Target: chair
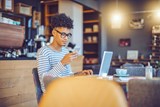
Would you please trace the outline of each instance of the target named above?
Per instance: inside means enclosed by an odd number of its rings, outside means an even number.
[[[143,64],[134,64],[130,63],[126,63],[122,65],[121,68],[127,69],[127,73],[131,76],[145,76],[145,68]]]
[[[126,70],[127,68],[127,73],[131,76],[145,76],[145,67],[127,67],[129,68],[125,67]]]
[[[38,104],[43,93],[41,87],[39,79],[38,72],[37,68],[33,68],[32,72],[33,76],[34,84],[36,88],[36,94],[37,102]]]
[[[91,76],[78,76],[74,77],[66,77],[57,79],[49,84],[49,85],[46,90],[46,93],[43,95],[41,100],[39,104],[39,107],[127,107],[127,104],[126,99],[122,90],[119,85],[112,81],[111,81],[104,79],[98,79],[97,77]]]
[[[128,90],[129,102],[129,106],[132,107],[160,107],[160,89],[159,91],[160,85],[160,79],[147,80],[137,79],[133,79],[128,82]]]
[[[144,65],[142,64],[130,63],[126,63],[121,66],[122,68],[129,67],[144,67]]]
[[[159,77],[160,77],[160,68],[158,68],[156,72],[156,76]]]

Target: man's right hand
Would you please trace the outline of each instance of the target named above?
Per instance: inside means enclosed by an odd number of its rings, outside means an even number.
[[[71,63],[73,59],[74,60],[76,57],[77,59],[77,53],[75,52],[71,53],[69,53],[65,55],[61,61],[62,65],[65,65]]]

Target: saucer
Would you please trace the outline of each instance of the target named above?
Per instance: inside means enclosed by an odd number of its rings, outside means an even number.
[[[119,77],[128,77],[129,75],[130,74],[122,75],[115,74],[112,76]]]

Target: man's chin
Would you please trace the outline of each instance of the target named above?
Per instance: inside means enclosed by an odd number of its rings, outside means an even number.
[[[67,45],[65,44],[67,43],[63,44],[61,45],[63,46]]]
[[[63,43],[63,47],[64,46],[68,43]]]

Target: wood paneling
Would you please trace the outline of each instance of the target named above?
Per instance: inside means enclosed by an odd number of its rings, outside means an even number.
[[[36,67],[36,61],[34,60],[11,60],[13,61],[10,60],[6,61],[0,61],[0,107],[37,107],[37,105],[35,89],[34,83],[32,75],[32,68]]]
[[[24,38],[24,36],[25,32],[24,34],[25,29],[24,26],[11,25],[11,24],[0,23],[0,33],[1,31],[0,36],[0,47],[14,48],[15,47],[22,47]]]

